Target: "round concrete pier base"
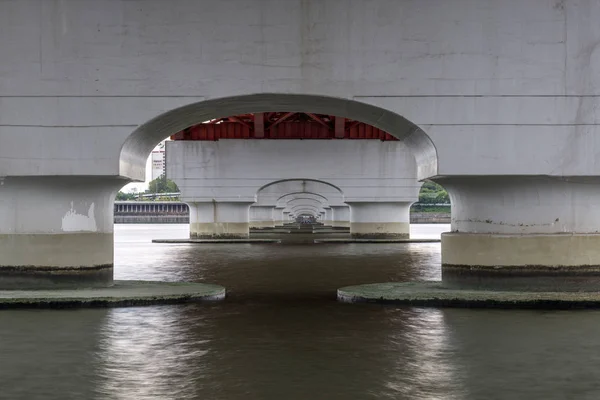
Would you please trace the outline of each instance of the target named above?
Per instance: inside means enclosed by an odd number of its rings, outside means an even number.
[[[372,232],[370,233],[351,233],[351,237],[355,239],[368,239],[372,240],[383,239],[409,239],[409,234],[405,233],[380,233]]]
[[[338,301],[351,303],[364,302],[397,304],[415,306],[485,308],[535,308],[558,309],[585,308],[600,308],[600,292],[554,292],[498,291],[455,289],[445,287],[442,282],[404,282],[402,283],[381,283],[350,286],[338,289],[337,294]]]
[[[95,307],[117,307],[151,305],[184,303],[188,302],[209,301],[225,299],[226,291],[224,287],[210,284],[179,282],[125,281],[115,281],[112,287],[98,288],[51,290],[0,290],[0,308],[72,308]]]
[[[441,238],[442,256],[442,279],[445,286],[459,289],[509,291],[538,291],[542,292],[575,291],[598,291],[600,287],[600,234],[580,234],[570,233],[548,234],[525,234],[444,233]]]
[[[412,239],[408,238],[404,239],[366,239],[357,239],[349,238],[351,239],[343,238],[327,238],[323,239],[315,239],[313,243],[338,243],[336,244],[345,243],[408,243],[438,243],[441,241],[438,239]]]
[[[281,243],[281,239],[263,239],[257,238],[235,239],[214,239],[153,239],[152,241],[153,243],[184,244],[202,244],[221,243],[225,244],[238,243]]]

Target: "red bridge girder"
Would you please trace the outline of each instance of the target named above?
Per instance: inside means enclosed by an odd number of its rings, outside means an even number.
[[[245,114],[217,119],[196,125],[188,128],[171,136],[171,140],[202,140],[213,141],[221,139],[376,139],[384,141],[398,140],[388,133],[370,125],[361,122],[339,117],[321,114],[285,112],[270,112],[268,113]]]

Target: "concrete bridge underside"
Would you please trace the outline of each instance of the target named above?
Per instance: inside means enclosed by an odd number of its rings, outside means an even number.
[[[598,290],[600,273],[600,216],[595,203],[600,191],[600,148],[597,101],[600,94],[599,60],[598,56],[600,5],[596,0],[530,1],[461,0],[328,2],[240,0],[225,1],[65,0],[60,2],[7,0],[0,4],[0,288],[112,285],[113,262],[113,201],[117,190],[129,181],[143,180],[147,155],[160,140],[207,120],[251,113],[298,112],[332,115],[363,122],[395,136],[413,158],[414,180],[432,179],[448,189],[453,205],[452,231],[442,237],[443,283],[465,287],[479,286],[563,290]],[[247,210],[256,201],[255,193],[240,198]],[[224,211],[235,216],[240,210],[230,201]],[[361,196],[344,190],[347,205]]]

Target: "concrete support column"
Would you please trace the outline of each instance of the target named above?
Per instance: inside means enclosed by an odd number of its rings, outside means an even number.
[[[347,203],[350,207],[350,230],[352,237],[359,238],[408,238],[410,233],[410,223],[409,216],[410,202],[352,202]]]
[[[252,202],[220,202],[217,200],[209,202],[191,202],[187,203],[190,210],[190,238],[248,238],[249,234],[249,208]]]
[[[285,223],[287,222],[284,217],[283,207],[276,207],[273,209],[273,213],[274,225],[277,226],[281,226]]]
[[[335,227],[350,227],[350,208],[347,206],[331,206],[333,213],[333,221],[332,225]]]
[[[283,211],[283,215],[285,223],[290,223],[291,221],[291,216],[289,211]]]
[[[442,234],[442,276],[445,285],[472,288],[487,288],[506,290],[572,291],[600,290],[600,213],[598,206],[600,195],[600,178],[523,176],[519,177],[469,177],[437,179],[449,192],[452,204],[452,232]]]
[[[325,212],[324,217],[323,224],[327,226],[333,226],[333,211],[330,207],[326,207],[328,208],[325,208]]]
[[[117,190],[127,182],[113,177],[0,177],[0,289],[59,288],[97,287],[110,286],[113,280],[113,226],[114,198]]]
[[[274,206],[262,206],[252,205],[250,208],[250,228],[274,228],[275,224],[273,216]]]

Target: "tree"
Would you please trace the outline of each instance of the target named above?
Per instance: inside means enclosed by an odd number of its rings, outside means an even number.
[[[419,194],[419,199],[418,203],[425,204],[447,204],[450,202],[448,194],[443,188],[443,187],[431,181],[425,181],[423,185]]]
[[[133,193],[125,193],[121,191],[119,191],[116,196],[116,200],[119,201],[125,201],[134,200],[136,199],[136,195]]]
[[[172,180],[166,179],[164,175],[162,175],[157,178],[153,180],[149,183],[149,187],[146,193],[174,193],[179,192],[179,188],[177,186]]]

